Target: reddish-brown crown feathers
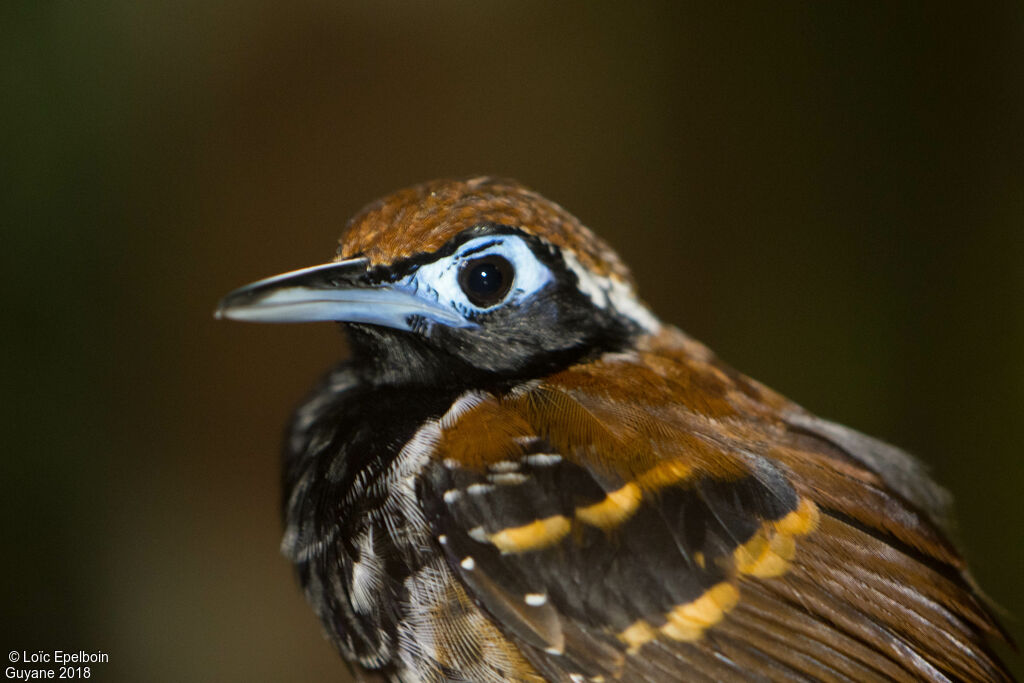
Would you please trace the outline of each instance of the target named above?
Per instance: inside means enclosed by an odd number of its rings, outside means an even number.
[[[407,188],[369,204],[352,218],[341,240],[338,253],[339,260],[362,255],[374,265],[387,265],[418,254],[436,251],[462,231],[488,222],[519,228],[528,234],[539,236],[557,247],[570,252],[592,273],[631,282],[629,270],[610,247],[562,207],[513,180],[487,177],[455,180],[436,180]]]

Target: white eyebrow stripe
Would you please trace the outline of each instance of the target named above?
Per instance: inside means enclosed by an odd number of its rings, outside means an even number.
[[[579,289],[598,307],[604,309],[611,309],[631,319],[648,333],[657,333],[661,327],[660,322],[636,297],[631,287],[625,282],[616,278],[597,275],[585,268],[571,251],[563,249],[562,254],[567,267],[577,276]]]

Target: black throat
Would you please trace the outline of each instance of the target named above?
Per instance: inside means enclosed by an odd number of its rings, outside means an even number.
[[[453,354],[443,352],[419,337],[416,333],[362,324],[351,323],[343,325],[352,352],[348,365],[352,367],[365,385],[376,388],[433,388],[442,394],[457,393],[471,388],[492,387],[501,383],[501,379],[488,372],[477,368],[463,361]]]

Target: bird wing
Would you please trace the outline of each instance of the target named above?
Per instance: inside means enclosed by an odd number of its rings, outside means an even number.
[[[679,334],[635,353],[611,355],[503,393],[468,392],[441,419],[436,454],[421,481],[419,495],[426,516],[450,566],[473,598],[543,675],[552,680],[932,680],[1009,680],[1008,675],[986,646],[985,635],[999,631],[963,570],[963,562],[938,525],[941,494],[929,483],[925,494],[911,493],[907,456],[864,446],[877,443],[844,428],[811,418],[776,394],[722,365],[704,348]]]

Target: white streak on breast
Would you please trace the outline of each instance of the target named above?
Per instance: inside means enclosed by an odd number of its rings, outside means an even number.
[[[376,553],[373,541],[373,527],[371,526],[356,542],[360,552],[360,559],[353,564],[352,575],[352,588],[351,592],[353,609],[358,613],[367,614],[372,612],[377,602],[379,593],[383,586],[383,563],[381,559]]]
[[[458,421],[463,416],[474,408],[488,399],[489,395],[482,392],[474,391],[467,391],[458,397],[446,413],[440,418],[439,422],[441,430],[446,430],[452,428]]]

